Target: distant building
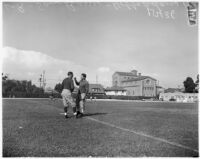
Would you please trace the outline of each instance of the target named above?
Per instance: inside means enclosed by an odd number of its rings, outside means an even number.
[[[184,88],[167,88],[169,89],[165,89],[164,93],[171,93],[180,92],[184,92]]]
[[[149,76],[142,76],[141,73],[137,73],[137,70],[133,70],[130,72],[115,72],[112,76],[112,82],[113,86],[116,86],[124,88],[126,91],[127,89],[127,95],[132,96],[140,96],[155,97],[156,95],[156,84],[157,80]]]
[[[160,86],[156,86],[156,95],[159,95],[160,93],[164,93],[165,88],[164,90],[164,88]]]
[[[160,93],[159,99],[163,101],[170,101],[185,102],[197,102],[198,100],[198,93],[188,93],[176,92],[172,93],[168,92],[170,93]]]
[[[106,95],[126,95],[126,91],[127,93],[126,89],[122,88],[123,87],[114,86],[112,87],[107,87],[105,90]]]
[[[89,84],[89,94],[92,94],[90,95],[95,94],[105,94],[104,87],[100,84]]]

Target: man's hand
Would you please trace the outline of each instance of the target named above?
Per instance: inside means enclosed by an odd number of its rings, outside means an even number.
[[[74,78],[76,85],[79,85],[79,83],[76,78],[75,76]]]

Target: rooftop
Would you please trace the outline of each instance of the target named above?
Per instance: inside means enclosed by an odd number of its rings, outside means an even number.
[[[104,93],[104,87],[100,84],[89,84],[89,92],[94,93]],[[98,89],[98,92],[93,91],[93,89],[96,89],[94,88]]]
[[[156,81],[157,80],[149,76],[140,76],[136,78],[135,78],[122,81],[123,82],[127,82],[138,81],[143,80],[147,78],[150,78]]]
[[[108,87],[104,90],[107,91],[127,91],[121,87],[117,86],[112,86],[114,87]]]
[[[133,77],[138,76],[136,75],[131,72],[115,72],[115,73],[125,76],[135,76]]]
[[[168,88],[167,90],[166,88],[164,92],[167,93],[169,93],[182,92],[184,91],[184,88],[180,89],[181,88]]]

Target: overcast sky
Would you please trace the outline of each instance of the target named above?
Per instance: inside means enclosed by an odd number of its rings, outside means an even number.
[[[116,71],[130,71],[136,69],[144,75],[149,75],[159,80],[160,85],[166,88],[180,86],[188,75],[195,80],[198,73],[198,26],[188,26],[188,21],[186,7],[182,3],[170,5],[166,2],[165,6],[160,6],[161,11],[169,16],[160,17],[156,17],[152,15],[142,3],[135,8],[128,6],[115,6],[111,3],[107,3],[95,5],[82,5],[82,3],[76,4],[72,6],[66,3],[11,3],[5,2],[3,6],[3,72],[8,73],[10,78],[31,80],[36,83],[43,70],[46,70],[47,85],[52,87],[66,76],[68,71],[73,71],[77,77],[84,71],[87,75],[90,83],[95,83],[98,75],[98,82],[106,86],[111,86],[112,74]],[[150,9],[159,10],[152,5],[148,5]]]

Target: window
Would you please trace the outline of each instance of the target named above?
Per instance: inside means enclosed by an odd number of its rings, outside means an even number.
[[[146,81],[146,84],[150,84],[150,80],[148,78]]]
[[[95,92],[100,92],[100,88],[92,88],[92,91]]]

